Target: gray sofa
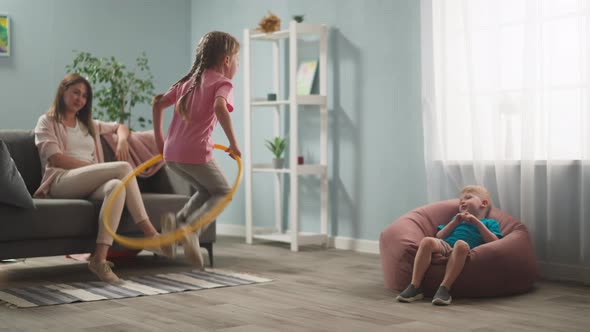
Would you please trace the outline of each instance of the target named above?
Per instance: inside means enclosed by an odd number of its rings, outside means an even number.
[[[82,199],[34,199],[35,209],[26,209],[0,203],[0,259],[9,259],[87,253],[94,250],[98,227],[98,215],[102,201],[90,201]],[[185,204],[193,192],[192,188],[165,166],[150,178],[137,178],[147,212],[156,228],[160,229],[160,217],[163,213],[177,211]],[[30,130],[8,130],[0,129],[0,140],[4,141],[30,193],[34,193],[41,181],[41,166],[37,149],[34,143],[34,133]],[[200,245],[208,250],[210,266],[213,266],[213,244],[216,239],[216,226],[214,221],[200,236]],[[124,211],[118,231],[120,235],[142,237],[143,235],[135,225],[128,211]],[[114,154],[104,140],[102,143],[106,161],[114,161]],[[126,249],[115,243],[111,249],[113,251]]]

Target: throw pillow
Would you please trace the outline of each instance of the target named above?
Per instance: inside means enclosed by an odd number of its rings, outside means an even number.
[[[35,207],[32,198],[27,189],[25,183],[14,162],[5,143],[0,139],[0,189],[0,203],[11,205],[23,208],[31,209]]]

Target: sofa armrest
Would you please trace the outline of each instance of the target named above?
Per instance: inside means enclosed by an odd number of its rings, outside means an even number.
[[[149,191],[153,193],[172,194],[179,194],[188,196],[192,196],[196,190],[190,184],[185,181],[176,173],[166,166],[164,166],[154,175],[148,179],[146,179],[149,183]]]

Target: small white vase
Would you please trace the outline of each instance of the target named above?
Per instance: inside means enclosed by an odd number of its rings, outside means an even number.
[[[284,159],[282,158],[276,159],[278,158],[273,158],[272,163],[273,167],[276,168],[281,168],[283,167]]]

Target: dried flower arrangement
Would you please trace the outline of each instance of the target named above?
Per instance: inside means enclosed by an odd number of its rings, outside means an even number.
[[[267,16],[263,17],[258,24],[258,26],[257,30],[263,32],[268,33],[272,32],[277,31],[280,29],[280,22],[281,22],[280,18],[275,15],[271,12],[269,11]]]

